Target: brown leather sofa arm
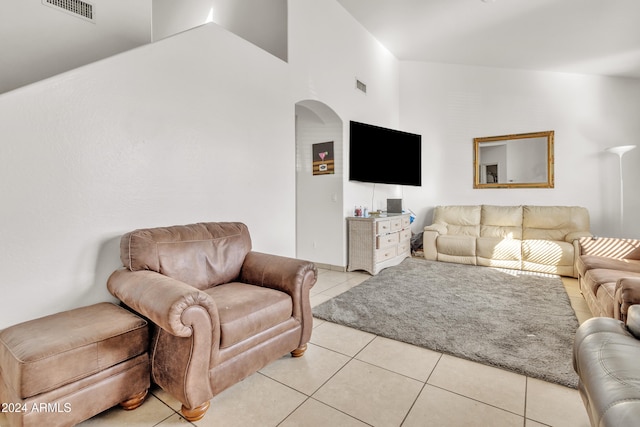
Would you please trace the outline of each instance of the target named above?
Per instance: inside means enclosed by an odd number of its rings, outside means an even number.
[[[619,279],[616,284],[615,293],[614,314],[615,318],[619,319],[626,323],[629,308],[633,305],[640,304],[640,277],[629,277]]]
[[[171,334],[180,337],[190,337],[193,332],[192,325],[189,319],[193,316],[184,316],[185,312],[192,307],[201,307],[205,309],[211,319],[211,323],[205,327],[217,329],[219,334],[219,324],[218,311],[214,301],[209,295],[187,284],[152,271],[133,271],[123,268],[112,273],[107,282],[107,288],[113,295],[129,307],[147,318]]]
[[[584,237],[580,239],[580,255],[594,255],[612,258],[640,260],[640,239],[629,239],[606,237]]]

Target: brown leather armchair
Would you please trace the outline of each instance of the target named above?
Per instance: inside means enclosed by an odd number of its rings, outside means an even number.
[[[190,422],[203,418],[212,397],[289,352],[295,357],[303,355],[311,335],[312,319],[309,292],[318,277],[314,263],[251,251],[251,239],[246,225],[239,223],[199,223],[189,225],[137,230],[124,235],[121,240],[121,259],[125,267],[114,272],[108,280],[108,290],[127,306],[150,320],[152,324],[150,351],[152,381],[182,402],[182,413]]]

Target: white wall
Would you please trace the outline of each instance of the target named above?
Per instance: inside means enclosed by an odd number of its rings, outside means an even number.
[[[625,228],[619,232],[618,157],[602,151],[609,146],[640,143],[640,80],[438,64],[413,62],[400,62],[400,125],[423,134],[423,186],[418,189],[406,188],[405,201],[418,215],[414,231],[431,222],[433,206],[444,204],[504,204],[576,205],[588,207],[591,215],[592,233],[599,235],[640,237],[640,225],[637,213],[640,206],[640,148],[625,154]],[[473,137],[555,130],[555,189],[473,189]]]
[[[348,157],[349,121],[353,120],[391,127],[397,127],[399,119],[399,62],[339,4],[333,1],[296,0],[289,2],[289,62],[292,74],[292,89],[295,102],[310,100],[322,102],[334,111],[343,123],[343,168],[342,172],[343,196],[342,229],[335,238],[318,240],[313,251],[322,258],[313,261],[346,267],[346,216],[353,215],[353,205],[371,205],[373,184],[352,183],[348,181]],[[298,215],[333,217],[333,202],[327,202],[325,209],[312,206],[298,211]],[[376,195],[386,201],[387,193],[397,191],[397,186],[377,186]],[[368,85],[366,94],[356,89],[356,78]]]
[[[295,256],[295,196],[294,118],[286,63],[213,24],[208,25],[0,96],[0,193],[3,199],[0,214],[0,264],[2,291],[0,302],[0,328],[19,321],[110,298],[105,285],[108,275],[120,265],[118,239],[124,232],[137,228],[205,221],[239,220],[248,223],[256,250]]]
[[[307,99],[317,99],[337,111],[344,122],[352,118],[391,125],[398,120],[398,62],[335,1],[295,0],[289,11],[289,64],[212,23],[1,95],[0,100],[0,191],[2,206],[0,213],[0,287],[0,327],[63,310],[110,299],[105,284],[110,273],[121,265],[118,248],[120,235],[135,228],[205,221],[241,220],[248,224],[256,250],[295,257],[295,103]],[[354,90],[356,76],[361,76],[373,90],[366,96]],[[345,252],[344,233],[338,233],[343,240],[329,243],[335,252]]]
[[[219,25],[226,27],[219,22],[213,20],[213,8],[214,0],[181,0],[179,3],[172,0],[151,0],[151,15],[150,19],[152,24],[152,41],[156,41],[196,27],[211,22],[215,22]]]

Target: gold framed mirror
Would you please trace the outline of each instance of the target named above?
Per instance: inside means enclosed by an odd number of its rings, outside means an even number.
[[[554,131],[539,132],[474,138],[474,188],[554,188]]]

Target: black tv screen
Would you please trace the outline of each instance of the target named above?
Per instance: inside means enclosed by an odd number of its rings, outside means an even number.
[[[350,148],[349,159],[350,181],[403,185],[421,186],[421,135],[404,132],[358,122],[350,121]]]

